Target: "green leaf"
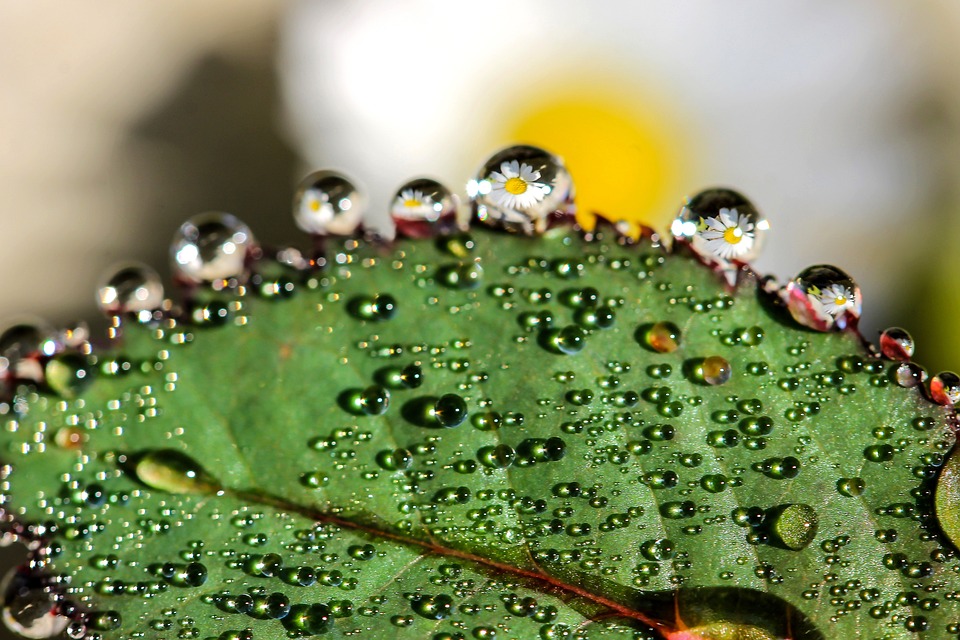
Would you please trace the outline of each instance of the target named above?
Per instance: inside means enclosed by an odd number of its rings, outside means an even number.
[[[535,239],[476,230],[471,243],[404,241],[389,249],[347,241],[331,251],[331,267],[304,280],[291,300],[244,295],[229,301],[230,326],[206,329],[173,320],[153,329],[129,323],[122,349],[97,355],[98,379],[75,400],[22,389],[3,428],[4,496],[10,532],[37,543],[31,570],[19,575],[7,597],[7,618],[24,630],[48,600],[34,574],[58,576],[50,590],[77,606],[60,607],[92,638],[280,638],[289,634],[371,638],[943,638],[959,629],[960,564],[933,517],[933,478],[953,443],[952,413],[891,382],[892,363],[873,357],[855,335],[801,330],[751,281],[730,293],[715,274],[685,255],[667,255],[646,241],[631,247],[557,230]]]

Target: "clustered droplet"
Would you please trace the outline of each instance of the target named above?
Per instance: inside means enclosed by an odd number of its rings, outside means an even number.
[[[853,279],[843,271],[835,267],[827,265],[815,265],[804,270],[787,285],[785,294],[787,306],[791,314],[797,322],[809,328],[820,331],[825,331],[835,328],[842,330],[856,327],[861,314],[861,295],[859,287]]]

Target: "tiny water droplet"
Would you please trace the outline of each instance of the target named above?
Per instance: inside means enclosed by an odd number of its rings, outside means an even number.
[[[697,254],[708,261],[723,264],[734,262],[751,262],[759,253],[769,224],[751,202],[738,192],[723,188],[715,188],[703,191],[688,199],[671,225],[671,232],[676,242],[687,244]]]
[[[356,233],[360,226],[366,207],[366,199],[350,179],[336,172],[323,170],[309,174],[299,184],[293,197],[293,213],[296,224],[302,231],[317,236],[350,236]]]
[[[149,487],[172,493],[203,494],[213,494],[221,489],[217,480],[207,473],[198,462],[191,457],[179,451],[171,449],[158,449],[146,452],[135,461],[134,472],[136,477]]]
[[[787,306],[795,320],[802,325],[818,331],[826,331],[835,328],[843,330],[851,326],[855,326],[861,315],[861,295],[859,287],[850,276],[838,268],[827,265],[815,265],[804,270],[786,286],[786,300]]]
[[[458,231],[457,220],[459,202],[457,197],[441,183],[429,178],[419,178],[410,181],[401,186],[394,195],[390,208],[390,215],[396,227],[397,235],[414,238],[426,238]]]
[[[710,356],[703,359],[697,367],[695,372],[698,378],[707,384],[714,386],[722,385],[729,381],[732,375],[732,370],[729,361],[720,356]]]
[[[466,190],[473,203],[476,218],[485,224],[515,232],[521,232],[528,235],[541,234],[554,222],[572,218],[572,203],[573,187],[571,177],[560,158],[542,149],[532,146],[520,145],[504,149],[496,153],[485,162],[475,178],[469,181]]]
[[[911,335],[904,329],[897,327],[885,329],[880,335],[879,342],[880,349],[884,356],[892,360],[902,361],[909,360],[913,355],[915,348],[915,344]]]
[[[189,282],[208,283],[239,277],[244,274],[249,256],[256,246],[256,241],[249,227],[232,214],[218,212],[207,212],[192,217],[182,224],[174,236],[170,250],[174,273]]]
[[[108,315],[134,314],[140,317],[152,318],[152,312],[160,308],[164,301],[164,290],[160,276],[153,268],[141,263],[129,263],[112,268],[102,279],[98,289],[97,302],[102,312]]]

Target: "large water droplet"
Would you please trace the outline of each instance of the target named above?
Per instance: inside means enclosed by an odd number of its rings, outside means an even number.
[[[171,247],[171,255],[174,272],[187,281],[199,283],[211,283],[241,276],[245,271],[249,255],[257,245],[251,229],[234,215],[220,212],[207,212],[193,217],[183,223],[174,236]]]
[[[98,288],[97,300],[100,308],[107,315],[135,314],[141,320],[151,320],[153,311],[162,307],[164,299],[164,289],[159,274],[149,266],[141,263],[128,263],[112,269],[103,277]]]
[[[6,575],[0,590],[4,595],[3,600],[2,619],[7,628],[25,638],[34,639],[45,639],[57,637],[65,630],[70,621],[66,617],[56,614],[56,604],[51,593],[46,592],[39,583],[39,578],[14,568]]]
[[[929,384],[931,398],[938,404],[950,406],[960,404],[960,376],[953,372],[942,372],[932,377]]]
[[[638,338],[644,344],[654,351],[660,353],[670,353],[674,351],[679,347],[681,334],[679,327],[671,322],[664,321],[641,327]]]
[[[467,192],[473,202],[476,217],[484,223],[513,232],[520,232],[530,235],[543,233],[554,222],[565,219],[572,219],[572,207],[573,185],[570,175],[560,158],[542,149],[531,146],[520,145],[504,149],[491,156],[484,164],[474,179],[468,182]]]
[[[814,539],[817,532],[819,521],[817,513],[813,507],[805,504],[787,504],[773,509],[766,519],[769,525],[769,531],[775,541],[792,550],[798,551],[807,547]]]
[[[455,232],[458,228],[458,198],[446,187],[433,179],[419,178],[407,182],[396,191],[390,207],[390,213],[398,235],[415,238],[425,238]]]
[[[206,472],[198,462],[188,455],[172,449],[158,449],[149,451],[139,456],[134,463],[134,472],[137,478],[147,486],[171,493],[210,494],[218,492],[221,488],[216,479]]]
[[[749,262],[758,255],[769,225],[753,204],[738,192],[723,188],[716,188],[703,191],[688,199],[671,226],[671,231],[676,242],[687,244],[698,255],[710,262],[725,264],[733,262]]]
[[[64,353],[56,356],[47,361],[44,367],[45,380],[48,387],[60,396],[68,399],[77,397],[92,383],[94,370],[86,356],[76,353]]]
[[[850,326],[855,326],[861,314],[861,295],[859,287],[851,277],[840,269],[827,265],[815,265],[804,270],[786,286],[787,306],[796,321],[805,326],[820,331],[826,331],[835,327],[842,330]]]
[[[334,628],[334,616],[327,604],[317,603],[310,605],[300,604],[292,606],[284,619],[285,626],[294,631],[304,633],[308,635],[319,635],[326,634]]]
[[[306,176],[298,186],[293,199],[293,213],[296,224],[301,230],[314,235],[350,236],[354,234],[360,226],[366,206],[366,199],[353,182],[341,174],[331,171],[317,171]]]
[[[885,329],[880,335],[879,342],[880,349],[884,356],[890,359],[900,361],[909,360],[913,355],[915,348],[915,344],[913,338],[906,330],[896,327]]]
[[[44,377],[41,359],[55,354],[62,347],[55,338],[55,331],[43,321],[38,319],[25,319],[9,325],[0,335],[0,379],[15,379],[39,383]]]

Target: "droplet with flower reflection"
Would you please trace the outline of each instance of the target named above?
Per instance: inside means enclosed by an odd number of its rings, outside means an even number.
[[[858,285],[846,272],[829,265],[816,265],[803,270],[795,279],[788,283],[785,292],[787,306],[795,320],[806,327],[820,331],[827,331],[834,328],[842,330],[856,325],[861,315],[861,293]]]
[[[534,146],[518,145],[498,151],[485,162],[474,179],[468,181],[467,192],[473,202],[476,216],[483,223],[512,232],[520,232],[530,235],[541,234],[553,223],[573,218],[573,180],[559,156]]]
[[[245,272],[249,255],[256,247],[256,241],[250,228],[234,215],[220,212],[207,212],[193,217],[184,222],[175,234],[171,247],[171,257],[175,273],[185,280],[196,283],[209,283],[241,276]]]
[[[342,174],[333,171],[323,170],[309,174],[300,183],[293,197],[293,213],[296,224],[302,230],[313,235],[352,236],[359,229],[366,207],[366,198],[354,183]]]
[[[427,178],[419,178],[407,182],[396,191],[390,206],[390,215],[396,227],[397,235],[414,238],[425,238],[457,231],[458,199],[450,190],[435,180]]]
[[[768,222],[749,200],[737,191],[724,188],[714,188],[702,191],[687,200],[671,225],[671,232],[676,242],[688,245],[695,253],[708,262],[726,264],[734,262],[749,262],[758,256],[768,227]]]

